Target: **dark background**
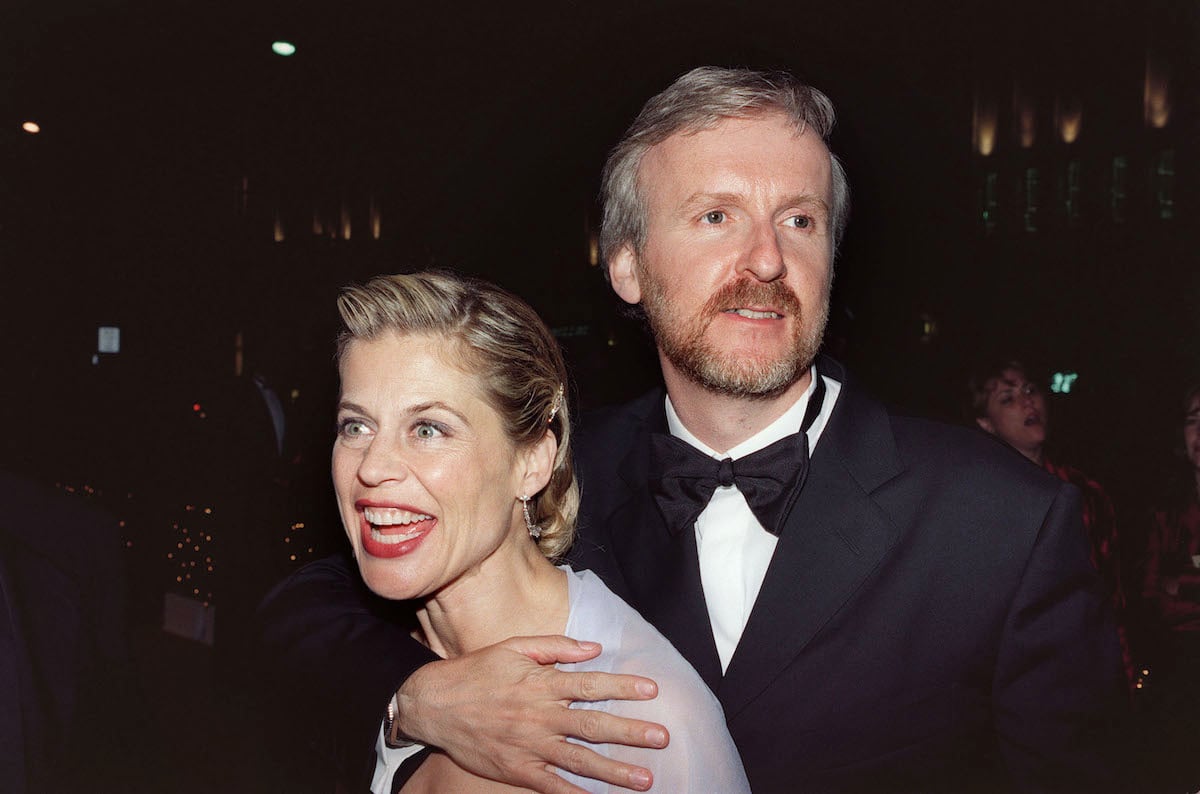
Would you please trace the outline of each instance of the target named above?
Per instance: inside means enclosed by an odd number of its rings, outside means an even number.
[[[626,378],[639,334],[614,319],[613,303],[587,254],[603,157],[645,99],[694,64],[788,68],[832,95],[841,115],[833,145],[847,164],[855,196],[851,225],[838,266],[835,349],[883,396],[913,411],[953,416],[961,400],[961,372],[985,345],[1036,359],[1040,368],[1081,373],[1069,413],[1089,414],[1088,427],[1137,424],[1115,419],[1160,415],[1196,365],[1195,196],[1197,7],[1195,3],[842,3],[818,8],[766,2],[456,4],[443,10],[396,3],[55,1],[10,3],[3,30],[3,178],[4,312],[22,374],[31,358],[85,381],[98,370],[124,368],[158,381],[230,368],[236,331],[278,371],[323,368],[338,286],[379,273],[439,264],[487,276],[523,294],[563,334],[585,406],[640,391],[646,369]],[[1148,52],[1170,67],[1172,113],[1166,129],[1148,129],[1141,112]],[[1164,147],[1174,152],[1174,220],[1158,218],[1147,175]],[[1055,184],[1069,160],[1081,161],[1083,217],[1069,228],[1062,226]],[[987,159],[972,150],[972,109],[979,98],[998,106],[997,150]],[[1033,98],[1038,136],[1029,150],[1017,146],[1012,108],[1016,89]],[[1055,104],[1072,98],[1084,108],[1080,138],[1068,148],[1054,132]],[[1023,231],[1022,174],[1030,166],[1041,168],[1038,232]],[[980,186],[987,171],[998,175],[999,224],[988,234],[980,221]],[[1112,157],[1128,160],[1128,208],[1119,222],[1110,213]],[[100,323],[122,327],[122,355],[90,364]],[[268,49],[275,37],[296,42],[297,55],[281,59]],[[370,205],[379,208],[380,240],[369,235]],[[936,322],[937,336],[921,342],[925,314]],[[38,136],[18,130],[27,117],[42,124]],[[350,240],[338,239],[343,211],[352,223]],[[325,219],[322,234],[313,234],[314,212]],[[272,241],[276,217],[286,239]]]
[[[4,0],[0,8],[0,310],[5,465],[89,496],[123,520],[137,625],[158,626],[163,592],[243,608],[279,575],[342,543],[330,508],[327,470],[336,289],[379,273],[443,265],[496,280],[529,300],[560,336],[572,366],[575,401],[585,409],[631,396],[655,382],[656,364],[639,327],[622,318],[589,253],[602,160],[644,101],[693,65],[786,68],[830,94],[840,113],[832,147],[845,161],[853,189],[852,221],[839,259],[828,347],[880,396],[909,412],[960,421],[971,364],[1001,354],[1024,358],[1039,378],[1070,370],[1079,376],[1071,395],[1051,395],[1056,450],[1103,482],[1116,500],[1135,560],[1142,510],[1172,466],[1184,385],[1200,378],[1200,277],[1197,272],[1200,3],[1192,2],[753,2],[458,3],[112,0]],[[289,437],[282,456],[260,450],[264,426],[246,375],[264,373],[287,404]],[[1144,113],[1148,65],[1168,76],[1169,120],[1155,128]],[[996,110],[996,148],[985,157],[976,148],[972,123],[980,106]],[[168,560],[189,517],[215,545]],[[1080,136],[1068,145],[1057,132],[1056,113],[1071,105],[1082,108]],[[1017,97],[1027,97],[1036,134],[1030,147],[1019,144]],[[121,327],[121,353],[96,354],[100,325]],[[188,646],[157,648],[147,650],[197,665]],[[272,54],[269,44],[282,37],[299,48],[290,59]],[[211,555],[238,574],[202,574]],[[1077,189],[1069,210],[1065,182],[1073,162]],[[258,570],[248,593],[228,581]],[[246,370],[233,368],[239,334]]]

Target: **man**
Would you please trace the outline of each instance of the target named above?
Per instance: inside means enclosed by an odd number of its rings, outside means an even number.
[[[605,166],[603,247],[613,289],[626,301],[643,307],[659,352],[666,388],[583,422],[578,463],[585,498],[573,563],[593,569],[675,643],[719,696],[754,792],[841,791],[1084,790],[1104,771],[1091,736],[1117,679],[1116,646],[1079,526],[1078,494],[960,429],[892,416],[856,388],[836,362],[816,357],[828,311],[833,258],[849,206],[845,174],[825,144],[835,116],[827,97],[785,75],[706,68],[693,70],[647,104]],[[561,707],[567,700],[645,697],[644,681],[578,677],[549,668],[596,652],[564,638],[519,638],[471,656],[429,663],[361,597],[343,565],[330,562],[300,575],[267,603],[270,639],[325,697],[344,698],[334,717],[370,742],[394,688],[400,733],[441,748],[477,773],[544,792],[575,792],[547,764],[644,791],[647,772],[601,758],[561,737],[651,746],[663,739],[655,725],[586,717]]]

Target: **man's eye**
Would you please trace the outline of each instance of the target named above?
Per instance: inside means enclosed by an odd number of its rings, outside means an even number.
[[[797,216],[793,216],[790,220],[795,228],[805,229],[810,228],[812,224],[812,220],[809,216],[799,215]]]
[[[710,224],[719,224],[725,222],[727,215],[722,211],[718,211],[714,210],[706,213],[703,217],[704,222]]]

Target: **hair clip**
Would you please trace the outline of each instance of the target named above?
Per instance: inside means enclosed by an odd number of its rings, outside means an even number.
[[[564,396],[564,390],[562,385],[560,385],[557,390],[554,401],[547,423],[548,424],[553,421],[559,410]]]

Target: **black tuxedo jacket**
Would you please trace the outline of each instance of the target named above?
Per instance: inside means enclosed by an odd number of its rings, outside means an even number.
[[[1101,742],[1119,686],[1118,649],[1082,529],[1077,492],[977,431],[893,416],[849,382],[839,364],[823,357],[816,369],[844,383],[828,423],[813,453],[809,477],[783,529],[754,608],[726,673],[722,676],[701,588],[694,533],[669,534],[648,490],[649,436],[667,429],[661,390],[590,419],[580,432],[577,460],[584,496],[576,560],[597,572],[669,638],[717,693],[755,792],[850,790],[874,791],[1083,790],[1112,781]]]
[[[1076,491],[976,431],[894,416],[859,391],[835,362],[822,358],[817,368],[844,385],[813,455],[810,476],[784,528],[751,616],[726,674],[722,676],[703,599],[693,533],[668,534],[646,486],[649,433],[666,429],[662,391],[584,420],[576,452],[583,493],[580,534],[572,553],[572,564],[593,569],[669,638],[718,694],[755,793],[812,791],[901,791],[1084,790],[1110,783],[1101,739],[1119,679],[1117,640],[1088,554]],[[317,679],[305,682],[308,691],[334,688],[333,718],[357,747],[370,748],[384,704],[409,671],[429,659],[428,652],[380,624],[369,601],[351,603],[353,562],[328,560],[299,573],[270,599],[263,614],[274,651]],[[350,769],[364,770],[372,761],[351,758]],[[338,640],[332,659],[324,642]]]

